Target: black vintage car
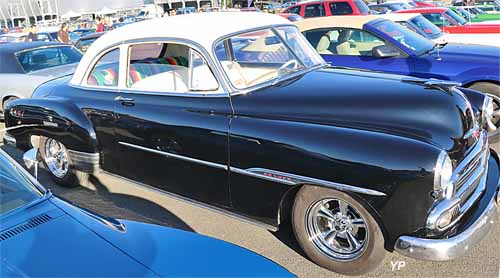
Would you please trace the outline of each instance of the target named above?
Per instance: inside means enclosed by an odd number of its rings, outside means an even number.
[[[5,123],[11,128],[5,142],[27,149],[33,136],[40,136],[39,150],[52,178],[63,186],[76,186],[83,174],[101,170],[132,180],[138,184],[258,225],[273,231],[290,222],[303,251],[316,263],[337,272],[353,275],[373,270],[382,260],[386,250],[425,260],[449,260],[466,253],[489,232],[498,215],[499,156],[490,149],[484,125],[490,116],[491,99],[476,91],[456,88],[450,83],[344,69],[329,68],[294,26],[284,19],[272,15],[224,13],[174,17],[133,24],[105,34],[89,48],[73,77],[55,80],[38,87],[32,98],[8,103]]]

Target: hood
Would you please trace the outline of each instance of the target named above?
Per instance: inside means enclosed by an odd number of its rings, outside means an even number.
[[[440,56],[445,57],[456,59],[459,59],[465,63],[469,61],[475,65],[494,65],[495,67],[499,67],[500,51],[498,47],[483,45],[466,44],[454,43],[449,43],[442,47],[439,51]]]
[[[122,250],[126,254],[147,267],[157,274],[164,277],[296,277],[279,265],[266,258],[255,253],[230,243],[189,232],[160,226],[130,221],[119,221],[102,217],[87,211],[75,207],[59,199],[54,199],[53,202],[103,239]]]
[[[78,65],[78,63],[73,63],[71,64],[63,65],[45,69],[29,73],[28,75],[41,76],[47,77],[50,78],[55,78],[67,75],[73,74],[76,69]]]
[[[15,227],[28,223],[38,223],[35,227],[26,228],[18,234],[0,242],[0,250],[9,256],[2,256],[0,271],[0,277],[90,277],[123,277],[156,276],[154,273],[83,225],[48,201],[19,213]],[[37,214],[32,214],[28,211],[36,209]],[[26,222],[31,219],[37,219],[31,222]]]
[[[414,83],[402,82],[405,76],[382,74],[373,72],[326,68],[322,70],[310,72],[294,80],[281,83],[279,86],[269,87],[243,95],[233,97],[232,102],[237,115],[246,116],[289,120],[361,129],[394,134],[427,142],[449,151],[464,145],[460,142],[473,123],[470,114],[474,113],[468,108],[469,103],[459,94],[446,92],[442,90],[429,88]]]

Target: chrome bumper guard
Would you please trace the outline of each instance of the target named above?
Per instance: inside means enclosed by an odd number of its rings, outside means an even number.
[[[70,150],[68,150],[69,157],[72,163],[76,170],[91,174],[94,173],[98,172],[99,168],[100,157],[99,153],[89,153],[81,152]]]
[[[9,145],[16,146],[16,141],[15,137],[14,137],[7,132],[4,134],[3,141],[5,145]]]
[[[395,250],[403,255],[417,259],[432,261],[441,261],[450,260],[462,256],[472,249],[476,245],[488,234],[498,220],[500,203],[500,192],[499,194],[500,181],[498,181],[493,193],[491,192],[482,198],[487,198],[487,203],[482,206],[483,210],[475,219],[473,223],[464,230],[460,231],[455,235],[448,238],[440,239],[432,239],[409,236],[402,236],[397,239],[395,246]],[[495,186],[491,184],[488,186]]]

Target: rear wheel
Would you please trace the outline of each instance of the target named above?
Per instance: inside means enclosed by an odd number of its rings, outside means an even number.
[[[296,237],[302,248],[311,260],[323,267],[336,272],[348,275],[358,275],[369,272],[377,267],[385,257],[384,240],[380,227],[368,211],[357,201],[347,194],[339,191],[313,186],[305,186],[297,193],[292,213],[292,223]]]
[[[75,170],[70,158],[67,148],[60,142],[51,138],[41,137],[39,145],[40,154],[45,165],[52,179],[61,186],[68,187],[76,187],[80,185],[80,182],[86,178],[86,174]]]
[[[478,82],[473,84],[468,88],[480,91],[489,95],[493,99],[494,103],[494,110],[493,114],[494,116],[491,122],[489,123],[488,127],[489,141],[495,143],[500,141],[500,85],[488,82]]]

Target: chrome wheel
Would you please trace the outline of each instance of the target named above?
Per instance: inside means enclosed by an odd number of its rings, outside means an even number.
[[[48,138],[46,142],[44,147],[45,157],[45,162],[49,170],[55,177],[60,178],[64,178],[68,173],[69,162],[67,150],[63,144],[56,140]]]
[[[335,260],[348,261],[355,260],[363,254],[367,247],[369,232],[365,220],[355,208],[347,202],[341,199],[330,198],[318,201],[310,206],[306,214],[306,231],[310,239],[320,251],[329,257]]]
[[[492,111],[488,111],[489,117],[491,119],[487,122],[486,127],[488,131],[489,137],[493,137],[499,134],[500,132],[500,97],[493,95],[490,94],[489,97],[491,97],[493,101],[493,107]]]

